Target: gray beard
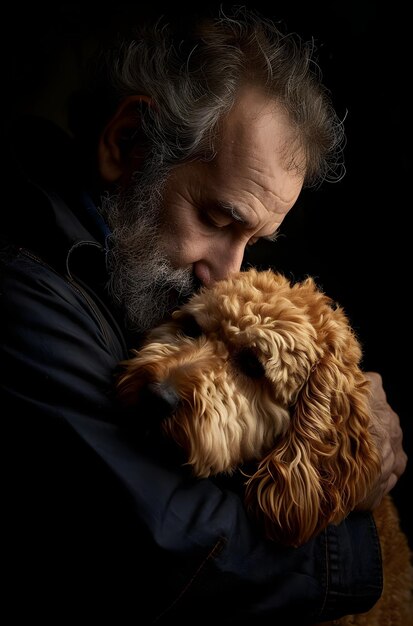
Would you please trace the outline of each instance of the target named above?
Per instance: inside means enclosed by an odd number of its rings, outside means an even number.
[[[162,249],[161,240],[161,213],[162,189],[166,174],[160,181],[159,174],[153,182],[148,176],[131,183],[130,187],[119,194],[108,195],[102,198],[101,212],[111,231],[108,241],[108,250],[107,259],[110,278],[107,286],[110,296],[116,305],[120,307],[124,313],[126,327],[136,332],[143,332],[155,326],[161,322],[195,291],[196,285],[191,268],[174,269]]]

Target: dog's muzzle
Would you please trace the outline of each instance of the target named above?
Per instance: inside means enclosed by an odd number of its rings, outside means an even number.
[[[147,437],[158,433],[163,421],[172,416],[173,412],[177,409],[180,400],[179,396],[171,384],[164,382],[152,382],[140,388],[136,404],[126,407],[119,416],[119,423],[123,429],[133,435],[138,435]]]
[[[176,409],[179,403],[180,398],[173,386],[165,382],[154,382],[148,384],[142,391],[141,401],[142,408],[148,412],[152,419],[154,418],[160,421],[170,416]]]

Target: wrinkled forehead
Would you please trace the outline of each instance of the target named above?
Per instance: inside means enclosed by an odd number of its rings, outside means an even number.
[[[270,97],[262,90],[249,84],[240,89],[237,101],[222,123],[222,149],[230,151],[232,146],[243,145],[247,146],[249,154],[253,155],[259,163],[268,151],[268,158],[274,159],[274,153],[280,164],[285,170],[293,173],[301,180],[305,179],[306,165],[306,152],[304,148],[304,138],[284,106],[276,99]]]

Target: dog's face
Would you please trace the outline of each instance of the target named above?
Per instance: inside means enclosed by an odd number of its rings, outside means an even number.
[[[157,412],[164,432],[181,446],[195,475],[202,477],[232,471],[242,463],[257,460],[257,470],[247,482],[247,503],[254,509],[256,501],[270,536],[279,537],[281,525],[284,540],[297,545],[331,521],[337,521],[351,509],[365,491],[378,462],[368,435],[367,384],[358,365],[361,358],[360,346],[343,311],[318,289],[312,279],[293,285],[282,275],[269,271],[249,270],[202,290],[172,316],[172,320],[149,332],[140,350],[126,363],[117,388],[124,403],[138,407],[135,419],[139,419],[139,404],[146,411]],[[306,517],[313,519],[302,530]]]
[[[248,272],[231,281],[224,281],[209,289],[204,289],[173,315],[173,320],[154,329],[147,336],[144,346],[128,364],[128,369],[121,383],[123,394],[131,394],[129,401],[138,406],[140,402],[153,403],[163,420],[163,428],[185,449],[196,476],[204,476],[231,471],[243,462],[261,458],[288,428],[290,423],[290,412],[299,392],[322,353],[322,348],[317,344],[318,333],[311,320],[311,313],[298,291],[292,292],[286,280],[280,275]]]

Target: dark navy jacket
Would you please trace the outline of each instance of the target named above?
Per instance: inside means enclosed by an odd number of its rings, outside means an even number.
[[[368,610],[378,598],[382,588],[379,544],[371,514],[358,512],[297,550],[264,540],[249,522],[236,486],[192,478],[152,440],[132,436],[119,425],[120,413],[112,388],[118,362],[129,355],[124,332],[105,296],[105,249],[98,230],[78,193],[74,170],[60,163],[58,147],[43,128],[37,138],[20,124],[21,146],[14,149],[23,165],[14,165],[1,186],[9,192],[3,197],[1,272],[1,396],[7,501],[4,507],[7,529],[3,534],[8,558],[5,574],[8,581],[6,594],[16,623],[24,616],[60,625],[67,617],[95,624],[104,619],[113,624],[263,624],[308,624],[352,612]],[[48,154],[46,168],[39,152]]]

